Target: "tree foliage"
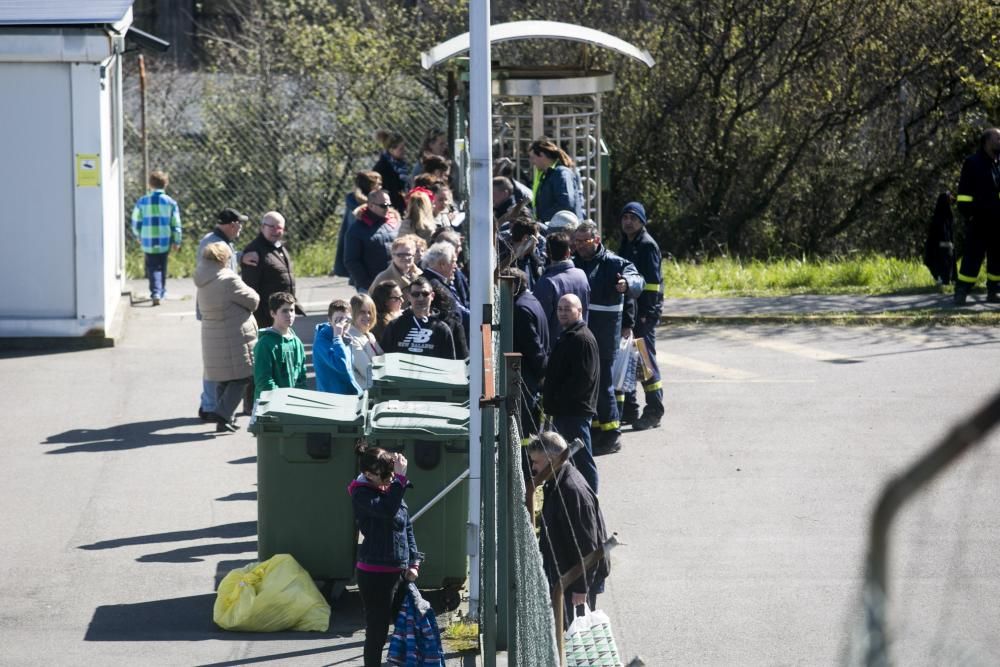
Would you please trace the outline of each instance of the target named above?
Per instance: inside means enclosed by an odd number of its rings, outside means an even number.
[[[997,48],[990,36],[993,11],[976,2],[935,0],[897,4],[870,0],[709,0],[699,3],[668,2],[642,8],[646,18],[629,33],[630,40],[649,46],[659,64],[648,72],[630,68],[619,77],[619,90],[609,102],[611,140],[626,157],[614,166],[618,191],[652,201],[662,242],[679,254],[726,252],[752,256],[844,252],[860,249],[908,253],[922,234],[937,192],[955,182],[962,152],[968,151],[985,121],[984,95],[969,83],[986,75],[988,63],[983,54]]]
[[[916,248],[938,191],[954,186],[961,160],[1000,110],[1000,45],[993,33],[1000,10],[979,0],[913,0],[901,4],[876,0],[610,0],[492,0],[493,23],[533,18],[557,20],[598,28],[649,50],[658,63],[652,70],[600,48],[560,42],[508,43],[494,48],[495,60],[525,65],[568,64],[615,71],[618,88],[604,99],[605,138],[612,150],[612,199],[607,224],[621,203],[636,198],[645,202],[661,245],[678,256],[727,253],[754,256],[844,253],[860,250],[909,255]],[[325,234],[356,169],[374,157],[373,130],[382,126],[410,132],[412,156],[422,128],[442,122],[445,96],[443,72],[419,69],[419,53],[467,29],[467,3],[442,0],[270,0],[248,4],[231,30],[209,37],[211,74],[195,95],[198,114],[176,112],[199,151],[185,163],[214,202],[253,191],[249,209],[278,208]]]

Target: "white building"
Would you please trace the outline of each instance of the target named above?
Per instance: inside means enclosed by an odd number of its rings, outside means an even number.
[[[106,341],[121,301],[124,282],[124,245],[123,156],[121,60],[132,19],[132,0],[36,0],[32,2],[0,3],[0,195],[0,227],[4,247],[0,267],[0,349],[16,338],[76,337],[91,336]]]

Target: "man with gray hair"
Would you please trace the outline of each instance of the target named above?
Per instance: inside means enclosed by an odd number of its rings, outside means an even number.
[[[588,485],[578,470],[567,461],[543,485],[544,501],[542,506],[539,545],[547,578],[552,586],[584,558],[602,546],[607,539],[607,530],[596,492]],[[584,603],[595,609],[597,594],[604,591],[604,582],[610,573],[610,563],[603,558],[565,588],[564,622],[567,627],[577,613],[577,608]],[[567,447],[566,442],[559,434],[549,431],[533,437],[526,446],[533,476],[537,475],[558,458]]]
[[[611,371],[621,336],[625,302],[636,299],[643,291],[646,282],[633,263],[608,250],[603,244],[596,224],[588,220],[584,222],[573,232],[572,241],[576,257],[575,265],[587,275],[591,290],[587,322],[598,343],[600,354],[600,389],[598,397],[597,416],[594,425],[594,453],[607,454],[621,450],[621,427]]]
[[[271,294],[286,292],[295,296],[295,282],[291,257],[283,240],[286,228],[285,216],[276,211],[270,211],[262,217],[260,231],[257,237],[243,249],[242,279],[260,295],[260,303],[254,316],[260,328],[269,327],[274,323],[268,307],[268,301]],[[304,314],[296,302],[295,309],[298,314]],[[250,260],[250,253],[256,253],[256,261]]]
[[[462,318],[463,328],[467,336],[469,335],[470,319],[470,312],[467,306],[463,301],[455,287],[454,280],[457,267],[457,251],[451,243],[443,241],[432,244],[423,256],[423,265],[424,275],[432,286],[441,286],[451,294],[455,301]]]

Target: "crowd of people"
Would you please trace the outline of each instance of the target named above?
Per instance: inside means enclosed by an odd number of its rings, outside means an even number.
[[[622,240],[617,254],[605,245],[598,225],[584,218],[584,195],[572,158],[544,136],[530,144],[531,184],[521,183],[509,158],[496,161],[493,180],[494,230],[500,276],[512,286],[514,351],[523,357],[521,431],[533,460],[564,451],[568,442],[582,441],[568,472],[555,474],[545,491],[567,496],[597,519],[599,478],[594,456],[620,451],[622,423],[638,430],[657,428],[664,414],[663,394],[655,353],[655,331],[662,304],[661,258],[642,203],[627,203],[617,218]],[[462,251],[468,224],[452,198],[445,132],[428,131],[416,166],[407,162],[405,140],[394,132],[377,133],[382,149],[372,169],[357,173],[346,204],[331,274],[347,277],[356,295],[330,303],[326,321],[316,326],[312,352],[317,390],[359,396],[370,386],[372,358],[391,351],[447,359],[468,358],[471,317],[469,266]],[[219,212],[216,227],[200,241],[196,271],[197,317],[201,320],[204,374],[199,416],[223,432],[237,431],[236,415],[241,399],[247,414],[260,392],[279,387],[306,387],[306,354],[293,326],[298,313],[292,259],[283,242],[287,221],[277,210],[263,214],[258,235],[239,252],[235,244],[249,218],[231,207]],[[132,228],[143,243],[154,306],[163,298],[167,252],[180,241],[180,209],[164,192],[168,179],[161,171],[150,175],[151,192],[136,204]],[[359,523],[374,531],[374,503],[387,503],[389,519],[404,511],[405,462],[375,450],[359,453],[369,464],[351,487]],[[383,556],[373,557],[374,569],[358,567],[372,644],[366,643],[366,664],[382,651],[389,606],[396,604],[398,579],[380,577]],[[628,384],[615,369],[624,341],[638,350],[637,379]],[[414,546],[405,554],[391,554],[392,567],[414,579],[418,566]],[[591,520],[582,528],[597,545],[604,539],[603,520]],[[552,571],[564,570],[557,544],[542,553]],[[587,594],[597,591],[605,572],[596,570],[587,574]],[[575,587],[566,600],[574,605],[583,600]],[[646,394],[642,411],[635,395],[637,386]]]
[[[513,162],[503,157],[494,164],[493,194],[496,244],[501,273],[512,282],[516,303],[514,315],[515,349],[525,357],[525,435],[539,432],[546,418],[561,425],[564,437],[584,439],[580,465],[596,489],[596,469],[591,456],[620,451],[623,422],[638,430],[658,427],[664,413],[662,388],[655,356],[655,331],[662,303],[661,255],[655,240],[646,232],[647,214],[639,201],[628,204],[617,218],[623,235],[618,254],[603,244],[597,224],[583,218],[584,195],[572,157],[544,136],[531,143],[528,154],[533,169],[530,186],[517,180]],[[443,131],[428,132],[415,168],[407,162],[404,138],[390,131],[377,134],[384,149],[372,170],[357,173],[354,190],[349,194],[333,274],[346,276],[359,295],[371,295],[375,320],[368,332],[383,352],[401,352],[446,358],[466,358],[471,321],[468,265],[463,256],[464,216],[456,213],[449,183],[450,168]],[[621,385],[612,372],[623,338],[635,341],[641,353],[641,387],[647,397],[641,412],[635,391]],[[574,350],[570,367],[553,372],[549,359],[563,359],[566,349],[584,338],[581,325],[597,345],[591,368],[585,368],[588,383],[578,377],[583,358]],[[547,386],[562,386],[568,376],[574,379],[558,399],[541,400]],[[560,317],[561,299],[569,294],[576,319],[565,324]],[[365,389],[366,377],[355,375],[358,390]],[[580,393],[580,401],[565,400]]]

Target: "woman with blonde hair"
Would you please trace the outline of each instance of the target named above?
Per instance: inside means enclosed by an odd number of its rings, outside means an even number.
[[[567,210],[576,214],[580,219],[584,219],[583,200],[580,178],[574,167],[573,159],[547,137],[540,137],[529,146],[529,161],[535,170],[533,188],[535,212],[539,221],[547,223],[558,211]]]
[[[353,354],[353,370],[355,378],[360,386],[364,389],[370,388],[369,370],[373,358],[384,354],[375,337],[371,332],[377,321],[377,311],[375,303],[371,297],[366,294],[356,294],[350,300],[353,322],[348,332]]]
[[[400,236],[414,234],[429,242],[437,226],[433,211],[432,195],[429,190],[419,188],[414,190],[409,194],[407,206],[399,232]]]
[[[228,265],[233,250],[227,242],[217,242],[206,245],[202,252],[203,261],[197,265],[194,280],[197,287],[197,303],[201,316],[201,331],[204,378],[216,383],[216,411],[210,415],[216,422],[216,432],[233,432],[238,430],[234,420],[235,411],[254,372],[253,350],[257,341],[258,327],[253,314],[259,303],[259,295],[242,280]]]
[[[387,280],[395,282],[401,289],[404,295],[407,293],[409,286],[413,279],[422,274],[422,270],[416,265],[416,245],[414,241],[417,237],[413,235],[399,236],[393,242],[390,249],[390,262],[387,268],[374,278],[372,285],[376,285]]]

